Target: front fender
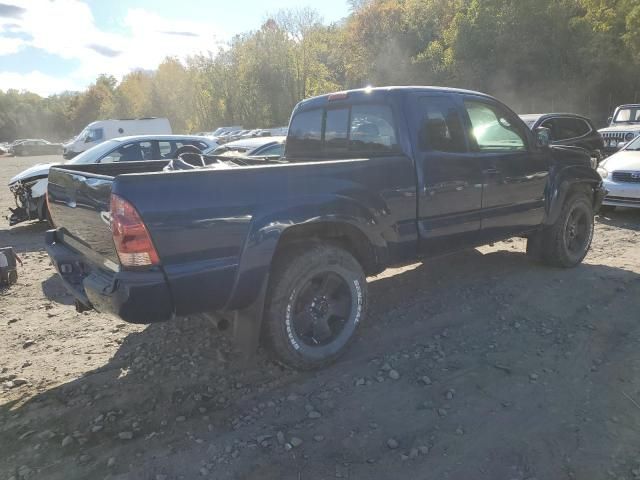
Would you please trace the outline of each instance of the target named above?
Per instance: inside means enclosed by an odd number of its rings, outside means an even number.
[[[282,236],[288,229],[303,225],[318,225],[325,223],[344,225],[358,230],[378,252],[386,252],[387,244],[381,233],[382,227],[372,211],[350,198],[333,195],[315,196],[306,197],[297,205],[275,210],[265,208],[252,219],[251,226],[240,259],[234,287],[229,301],[226,306],[226,310],[235,310],[247,307],[255,300],[267,280],[275,253]]]
[[[559,167],[557,166],[553,168],[549,187],[547,191],[547,208],[546,212],[545,225],[551,225],[555,223],[559,217],[563,206],[566,201],[570,191],[575,188],[582,186],[583,190],[591,192],[594,210],[598,208],[603,196],[602,191],[602,180],[597,172],[588,166],[580,165],[570,165],[572,166]]]

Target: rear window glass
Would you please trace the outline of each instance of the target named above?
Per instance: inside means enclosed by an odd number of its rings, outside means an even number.
[[[386,105],[367,104],[353,106],[348,108],[318,109],[300,113],[295,116],[292,121],[287,142],[287,156],[291,158],[302,157],[316,158],[339,159],[359,158],[365,156],[388,154],[399,150],[392,112],[390,107]]]
[[[387,153],[398,149],[392,112],[389,106],[385,105],[356,105],[352,107],[351,117],[350,140],[350,151],[361,153]]]
[[[287,141],[287,153],[291,156],[321,156],[321,150],[322,129],[323,115],[323,110],[319,109],[298,113],[293,119],[289,131],[289,135]]]
[[[349,108],[327,110],[325,122],[324,149],[326,154],[346,153],[348,145],[349,123]]]

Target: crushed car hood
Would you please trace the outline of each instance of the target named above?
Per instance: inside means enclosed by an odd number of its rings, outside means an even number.
[[[39,164],[31,167],[23,171],[15,176],[9,181],[8,185],[11,185],[19,181],[24,181],[32,179],[42,178],[48,176],[48,173],[51,166],[55,165],[55,163],[49,163],[47,164]]]

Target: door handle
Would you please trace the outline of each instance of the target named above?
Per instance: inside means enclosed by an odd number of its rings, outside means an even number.
[[[501,173],[497,168],[490,168],[482,170],[482,173],[486,175],[497,175]]]

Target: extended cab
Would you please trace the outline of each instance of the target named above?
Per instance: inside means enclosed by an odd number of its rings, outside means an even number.
[[[341,92],[301,101],[292,112],[284,159],[247,161],[225,157],[206,157],[207,167],[163,173],[167,162],[52,167],[49,176],[50,211],[57,229],[47,232],[47,250],[67,288],[77,297],[79,307],[114,313],[127,321],[147,323],[200,313],[231,313],[237,338],[252,349],[261,338],[281,362],[300,369],[320,368],[343,353],[367,314],[367,277],[394,265],[515,236],[528,237],[527,253],[533,258],[553,266],[570,267],[580,264],[590,248],[594,227],[594,215],[604,195],[600,176],[591,168],[589,155],[583,149],[549,146],[549,130],[532,131],[510,109],[492,97],[472,91],[423,87],[390,87]]]

